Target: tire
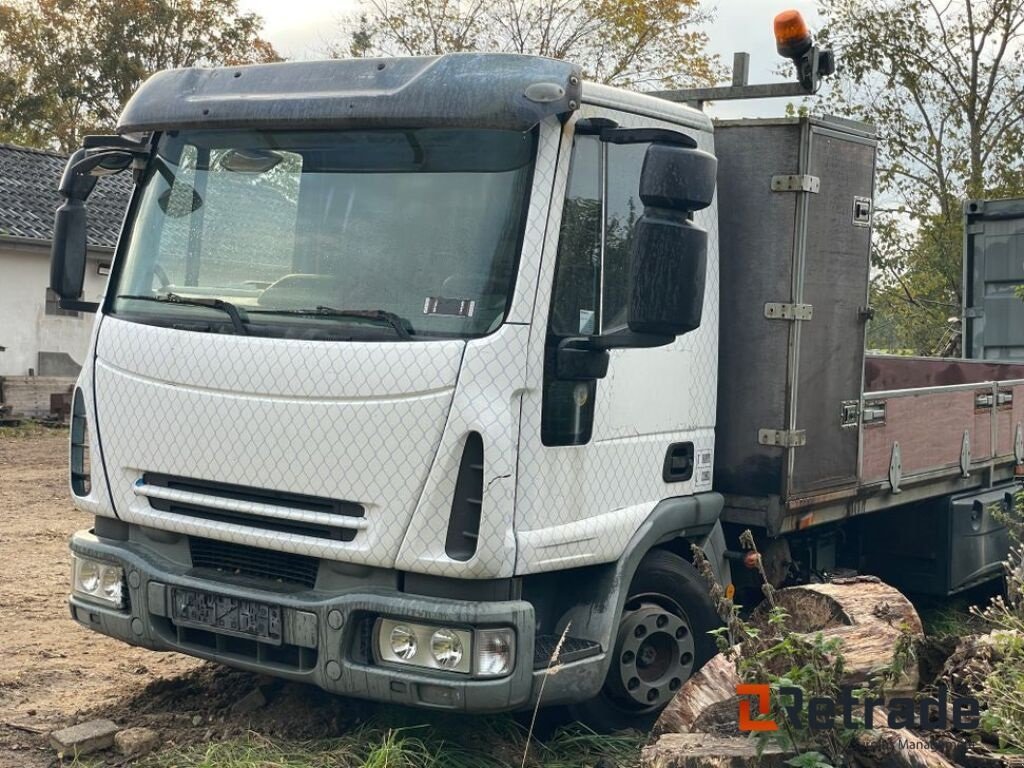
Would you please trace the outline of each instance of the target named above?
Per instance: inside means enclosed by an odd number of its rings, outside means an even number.
[[[691,564],[679,556],[664,550],[652,550],[642,560],[631,582],[614,641],[614,650],[608,674],[600,693],[592,699],[569,707],[569,715],[599,732],[633,729],[648,731],[682,684],[718,652],[715,641],[708,633],[722,624],[712,601],[706,584]]]

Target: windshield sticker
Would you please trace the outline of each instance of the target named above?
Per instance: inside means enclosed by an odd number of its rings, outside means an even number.
[[[427,297],[424,302],[423,315],[443,315],[473,318],[476,307],[476,301],[465,299],[438,297]]]

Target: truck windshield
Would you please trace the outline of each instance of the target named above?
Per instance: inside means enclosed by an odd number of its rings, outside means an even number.
[[[479,336],[498,328],[505,315],[515,277],[536,148],[536,133],[495,130],[430,129],[348,131],[216,131],[168,133],[159,138],[130,227],[124,254],[111,279],[109,311],[128,320],[219,332],[316,338],[422,338]]]

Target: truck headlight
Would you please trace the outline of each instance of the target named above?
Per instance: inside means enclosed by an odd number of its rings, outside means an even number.
[[[515,633],[510,627],[500,629],[484,629],[476,631],[476,648],[475,671],[479,676],[498,677],[506,675],[513,671],[515,660]]]
[[[86,599],[111,605],[121,609],[124,605],[124,572],[123,567],[77,555],[72,555],[72,591],[77,595]]]
[[[402,660],[411,660],[416,654],[418,649],[418,645],[415,633],[412,629],[403,625],[397,625],[392,628],[389,636],[391,649],[395,656]]]
[[[415,623],[381,618],[376,623],[374,641],[377,660],[394,664],[487,677],[501,677],[511,673],[515,665],[515,631],[511,628],[480,629],[475,630]]]
[[[431,638],[431,654],[439,666],[445,669],[452,669],[458,667],[464,656],[464,646],[457,632],[446,628],[435,631]]]

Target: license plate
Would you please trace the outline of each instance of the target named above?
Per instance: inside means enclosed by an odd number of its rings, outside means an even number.
[[[282,642],[281,607],[263,603],[188,589],[174,588],[172,592],[173,618],[177,624],[212,630],[225,634],[254,639],[263,642],[278,645]]]

